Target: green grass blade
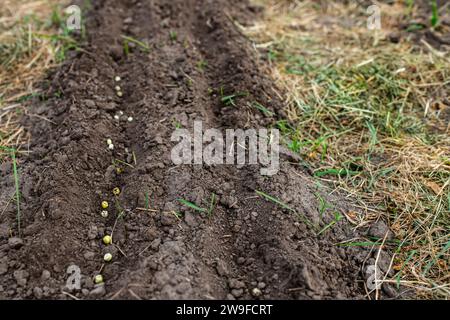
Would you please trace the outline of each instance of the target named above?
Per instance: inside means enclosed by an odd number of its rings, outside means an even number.
[[[319,170],[314,172],[314,176],[319,177],[325,176],[326,175],[345,176],[350,175],[350,176],[359,174],[359,172],[357,171],[353,171],[342,168],[340,169],[335,169]]]
[[[254,107],[260,111],[265,115],[269,116],[273,116],[274,114],[274,113],[265,107],[261,104],[255,101],[253,104]]]
[[[257,190],[255,190],[256,193],[261,196],[272,202],[273,202],[284,208],[293,212],[295,212],[295,210],[290,207],[276,198],[273,197],[261,191]]]
[[[256,193],[261,196],[267,200],[272,202],[278,205],[283,208],[288,210],[296,214],[303,222],[309,226],[314,230],[318,229],[317,228],[307,217],[300,213],[299,213],[278,199],[263,192],[258,190],[255,190]]]
[[[435,0],[431,2],[432,11],[432,15],[430,21],[432,26],[435,27],[438,25],[439,21],[439,16],[438,9],[437,0]]]
[[[412,250],[412,251],[409,255],[407,259],[403,262],[402,266],[398,272],[396,278],[396,283],[398,289],[400,286],[400,280],[401,272],[409,261],[410,261],[417,251],[418,250]]]
[[[145,209],[146,209],[148,210],[150,206],[149,195],[149,194],[147,191],[145,194]]]
[[[216,197],[215,193],[212,193],[210,204],[209,211],[208,209],[208,214],[209,218],[211,216],[214,209]]]
[[[13,170],[15,185],[16,200],[17,208],[17,214],[18,232],[20,238],[21,232],[21,222],[20,203],[20,193],[18,172],[16,158],[15,150],[14,150],[10,153],[12,153],[13,166]]]
[[[136,44],[142,48],[145,52],[149,52],[150,51],[150,47],[146,44],[143,42],[138,40],[131,37],[122,35],[122,38],[127,41],[124,42],[124,47],[126,44],[126,51],[129,51],[127,42],[131,42]]]
[[[318,232],[317,235],[318,236],[323,233],[329,229],[342,219],[343,217],[340,213],[336,212],[335,215],[335,219],[332,221]]]
[[[180,199],[176,199],[184,205],[190,208],[203,213],[207,212],[207,210],[198,206],[195,204],[186,200],[179,198]]]
[[[425,276],[431,268],[432,266],[436,264],[437,260],[442,256],[443,256],[448,249],[450,249],[450,240],[449,240],[443,249],[436,257],[436,258],[429,262],[426,266],[423,272],[424,277]]]

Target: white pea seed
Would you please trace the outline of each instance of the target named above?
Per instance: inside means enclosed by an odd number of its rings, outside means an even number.
[[[112,144],[112,140],[111,139],[107,139],[106,143],[109,145]]]
[[[115,79],[116,82],[119,82],[121,80],[120,76],[116,76]]]
[[[118,111],[118,115],[121,116],[124,114],[123,111]]]
[[[124,94],[120,91],[117,91],[117,96],[122,97],[123,95]]]
[[[127,121],[128,119],[128,122],[132,122],[133,121],[133,117],[129,116],[131,117],[128,117]]]
[[[121,87],[117,85],[116,87],[115,85],[115,90],[117,91],[121,91]]]
[[[113,257],[111,253],[106,253],[104,256],[104,261],[109,262],[111,261]]]
[[[101,213],[101,215],[103,218],[107,218],[108,216],[108,211],[107,210],[103,210]]]
[[[114,145],[112,143],[108,145],[108,149],[113,150],[114,149]]]
[[[120,116],[118,115],[114,115],[114,119],[116,120],[120,120]]]
[[[103,282],[103,276],[100,274],[99,274],[95,276],[94,281],[96,284],[104,283]]]
[[[253,296],[258,297],[262,295],[262,291],[258,288],[253,288],[252,290],[252,294]]]

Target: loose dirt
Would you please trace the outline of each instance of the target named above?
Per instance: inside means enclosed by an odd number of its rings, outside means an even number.
[[[344,219],[318,237],[293,213],[257,195],[254,190],[260,190],[275,197],[323,227],[334,219],[331,212],[320,215],[318,194],[344,213],[353,210],[348,200],[318,185],[294,155],[282,154],[280,173],[272,177],[260,176],[259,166],[175,166],[170,159],[171,135],[177,125],[192,130],[194,120],[202,120],[204,128],[251,128],[268,127],[280,117],[282,104],[270,80],[264,74],[251,45],[232,23],[232,19],[251,19],[259,10],[243,1],[157,0],[108,0],[95,2],[87,20],[87,42],[82,51],[75,53],[48,79],[48,100],[34,102],[24,122],[32,136],[28,155],[19,157],[21,197],[21,236],[17,232],[16,206],[11,201],[2,214],[0,222],[0,298],[70,298],[221,299],[290,299],[365,298],[366,266],[374,263],[377,252],[357,246],[338,246],[339,242],[362,239],[363,235]],[[15,191],[11,162],[4,162],[1,167],[1,201],[6,204]],[[217,203],[210,217],[183,206],[177,199],[181,198],[207,207],[212,193],[217,194]],[[70,265],[78,265],[82,274],[80,290],[66,287]],[[236,98],[236,106],[226,106],[221,102],[219,87],[227,94],[248,91],[248,96]],[[122,34],[150,43],[148,51],[135,44],[124,54]],[[275,115],[267,118],[258,110],[247,105],[256,100],[272,111]],[[105,219],[100,214],[102,200],[110,201],[109,216]],[[95,286],[92,279],[99,271],[105,279],[105,286]],[[101,237],[112,232],[114,245],[104,246]],[[113,118],[120,111],[134,118],[132,122]],[[389,258],[382,255],[378,262],[382,270],[388,268]],[[113,254],[112,262],[104,264],[103,256],[107,251]],[[108,150],[105,142],[109,138],[114,142],[114,150]],[[122,191],[116,201],[112,193],[114,186]],[[115,85],[122,87],[123,97],[116,96]],[[113,164],[114,159],[125,161],[131,165]],[[392,290],[386,287],[385,292],[394,297]],[[114,76],[120,76],[122,80],[115,83]]]

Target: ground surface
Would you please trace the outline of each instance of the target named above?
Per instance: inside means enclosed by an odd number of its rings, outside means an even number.
[[[58,96],[44,101],[36,101],[24,122],[32,137],[29,156],[20,159],[21,203],[20,235],[16,208],[9,200],[15,191],[12,162],[2,162],[0,201],[9,204],[2,213],[0,228],[0,298],[144,298],[149,299],[210,298],[308,299],[345,298],[365,298],[366,266],[376,262],[383,271],[389,270],[389,255],[356,246],[338,246],[341,242],[365,237],[365,231],[354,231],[345,218],[318,236],[293,212],[261,197],[254,191],[259,190],[275,197],[322,228],[334,219],[333,212],[321,210],[320,203],[331,203],[343,214],[353,209],[350,201],[316,184],[294,155],[282,154],[280,172],[272,178],[261,176],[258,166],[249,166],[239,169],[233,166],[174,166],[170,159],[170,137],[175,127],[192,128],[193,120],[202,120],[204,128],[254,128],[271,126],[282,113],[282,104],[271,82],[261,70],[250,44],[232,23],[234,18],[243,23],[258,14],[258,8],[241,1],[159,0],[108,0],[94,1],[86,24],[87,42],[82,51],[73,55],[51,76],[48,96]],[[66,288],[67,268],[74,264],[79,266],[83,275],[80,290]],[[212,194],[217,195],[217,203],[209,216],[183,206],[177,199],[182,198],[207,208]],[[247,91],[246,97],[236,98],[236,106],[224,106],[220,94],[230,95]],[[129,44],[129,53],[125,55],[122,34],[149,44],[148,50],[134,41]],[[274,113],[269,117],[250,106],[256,100]],[[110,202],[109,217],[105,219],[100,214],[102,200]],[[383,237],[387,230],[382,224],[370,232],[374,236]],[[100,272],[106,283],[96,287],[91,279]],[[122,97],[117,98],[115,76],[121,76]],[[101,240],[105,234],[113,234],[113,245],[105,246]],[[134,118],[132,122],[113,118],[120,111]],[[387,298],[398,294],[391,287],[383,286]],[[103,255],[107,252],[113,253],[113,262],[104,264]],[[111,152],[106,145],[106,139],[112,139],[116,148]],[[122,190],[116,200],[111,191],[117,186]]]
[[[31,155],[21,164],[22,198],[22,245],[12,243],[10,232],[16,222],[14,207],[4,214],[9,217],[2,225],[1,265],[3,297],[67,297],[62,293],[67,278],[66,269],[75,262],[83,273],[82,292],[71,292],[76,296],[100,297],[104,294],[102,289],[93,290],[92,277],[101,270],[103,253],[111,250],[115,260],[103,267],[102,273],[106,281],[106,297],[177,298],[250,298],[252,289],[259,287],[264,298],[291,298],[362,297],[362,287],[358,282],[362,259],[354,249],[336,248],[335,243],[346,239],[352,233],[342,225],[317,239],[292,213],[285,212],[254,194],[257,189],[278,196],[313,220],[319,220],[314,187],[298,166],[283,163],[281,172],[273,178],[261,178],[258,168],[208,167],[173,166],[170,160],[170,138],[175,121],[188,129],[196,119],[213,128],[243,128],[260,126],[269,123],[255,112],[222,106],[216,89],[222,87],[229,93],[245,90],[276,111],[279,103],[266,78],[260,74],[245,41],[223,13],[249,9],[239,3],[198,1],[143,1],[132,7],[133,1],[106,1],[95,5],[87,26],[89,41],[86,51],[69,60],[54,76],[51,86],[61,91],[61,97],[37,104],[34,111],[39,117],[29,117],[27,125],[32,131]],[[177,197],[200,204],[213,193],[218,195],[219,202],[210,219],[181,207]],[[117,220],[117,206],[106,220],[100,216],[100,202],[105,199],[114,204],[111,190],[117,186],[123,191],[117,199],[125,213]],[[127,57],[123,52],[121,33],[150,41],[149,54],[136,47]],[[115,97],[113,79],[117,74],[122,78],[123,98]],[[111,163],[115,158],[132,163],[119,175]],[[114,245],[107,247],[100,242],[104,234],[111,233],[116,221],[113,237]],[[119,110],[134,118],[133,122],[117,121],[113,117]],[[2,191],[13,191],[13,180],[2,179]],[[109,137],[115,142],[115,151],[108,151],[105,142]],[[2,166],[2,177],[11,176],[11,166]],[[135,209],[145,207],[146,196],[150,207],[157,212]],[[208,62],[203,71],[198,68],[199,60]],[[184,218],[177,218],[171,210],[184,212]],[[136,164],[125,149],[135,152]]]

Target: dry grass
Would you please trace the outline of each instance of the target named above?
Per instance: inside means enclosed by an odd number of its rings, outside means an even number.
[[[41,95],[36,85],[41,80],[48,70],[64,59],[66,51],[75,46],[75,42],[63,27],[62,13],[63,9],[61,1],[53,0],[4,0],[0,8],[0,147],[18,147],[28,139],[19,122],[20,115],[26,112],[26,103],[30,98]]]
[[[382,4],[382,30],[369,31],[366,26],[367,16],[364,8],[356,3],[330,2],[258,0],[266,9],[264,18],[253,26],[241,29],[254,41],[259,51],[266,55],[271,73],[285,93],[288,119],[278,123],[290,148],[300,153],[319,179],[329,181],[356,200],[361,210],[345,214],[357,229],[381,218],[387,220],[397,239],[390,248],[394,253],[393,264],[394,276],[384,280],[415,288],[419,297],[450,298],[449,258],[450,254],[450,144],[449,125],[450,59],[447,49],[435,50],[425,41],[414,43],[406,38],[396,45],[386,39],[399,22],[411,19],[418,9],[399,2],[392,7]],[[444,24],[435,31],[442,34],[450,32]]]

